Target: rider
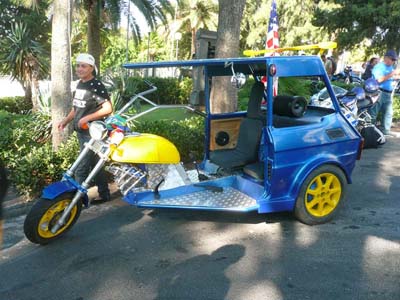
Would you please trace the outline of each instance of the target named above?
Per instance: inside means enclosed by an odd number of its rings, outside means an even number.
[[[91,54],[82,53],[77,56],[76,63],[76,73],[80,80],[77,85],[76,90],[73,95],[73,107],[67,116],[62,120],[58,126],[59,130],[63,130],[68,123],[73,121],[74,129],[77,133],[81,151],[84,147],[84,143],[87,143],[91,138],[88,129],[88,122],[96,120],[102,119],[112,113],[112,107],[109,96],[105,87],[102,82],[95,78],[97,71],[94,58]],[[90,151],[86,157],[82,161],[76,170],[75,175],[76,181],[81,184],[87,177],[97,161],[94,153]],[[107,177],[105,171],[101,170],[95,178],[95,182],[98,187],[99,198],[94,199],[94,201],[103,202],[110,200],[110,192],[108,186]]]
[[[393,96],[392,94],[394,77],[399,75],[399,71],[394,69],[393,65],[398,59],[397,53],[393,50],[388,50],[385,55],[383,61],[379,63],[373,68],[372,73],[373,77],[378,81],[381,94],[379,99],[370,110],[370,113],[373,123],[375,123],[379,112],[382,112],[382,118],[381,122],[384,135],[391,135],[390,128],[391,130],[393,111]]]

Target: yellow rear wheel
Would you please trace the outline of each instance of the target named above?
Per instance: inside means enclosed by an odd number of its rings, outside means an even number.
[[[73,193],[65,193],[53,200],[39,199],[37,201],[27,216],[24,223],[24,232],[26,236],[31,242],[41,244],[46,244],[53,240],[62,236],[65,232],[69,230],[79,217],[82,206],[81,200],[73,207],[66,220],[65,225],[60,228],[54,233],[51,230],[60,218],[64,211],[71,202],[74,195]]]
[[[324,165],[315,170],[307,177],[302,186],[298,197],[296,201],[295,214],[298,219],[304,223],[311,225],[319,224],[327,222],[333,217],[341,203],[344,195],[346,185],[346,179],[341,169],[332,165]]]

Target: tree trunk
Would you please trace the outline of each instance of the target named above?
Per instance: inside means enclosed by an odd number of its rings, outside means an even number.
[[[31,83],[28,81],[24,81],[26,82],[22,82],[22,86],[25,94],[24,98],[26,103],[32,103],[32,111],[36,110],[35,109],[34,102],[33,104],[32,97],[32,90]]]
[[[219,9],[218,24],[216,48],[215,57],[220,58],[237,57],[239,54],[240,26],[246,0],[219,0]],[[225,77],[215,77],[212,86],[214,87],[211,92],[211,109],[212,113],[230,112],[236,111],[237,107],[237,90],[231,86],[229,76]]]
[[[99,72],[100,72],[100,57],[102,50],[100,39],[100,10],[101,0],[90,0],[87,7],[88,11],[88,16],[87,20],[88,24],[87,37],[88,47],[88,51],[95,59],[96,65]]]
[[[194,28],[191,28],[191,48],[190,59],[194,59],[194,58],[196,51],[195,47],[196,37],[196,28],[192,27]]]
[[[71,10],[71,0],[53,0],[53,11],[54,11],[52,23],[51,70],[51,100],[52,122],[52,136],[53,148],[57,151],[58,146],[68,138],[72,131],[71,125],[69,126],[62,131],[59,131],[57,126],[64,117],[68,114],[71,109],[72,102],[71,87],[70,37],[69,32],[69,22]]]
[[[32,110],[36,112],[39,111],[39,99],[40,95],[39,86],[38,72],[36,71],[34,71],[32,75],[31,93],[32,95]]]

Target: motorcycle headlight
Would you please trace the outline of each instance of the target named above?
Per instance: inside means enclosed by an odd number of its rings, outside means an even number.
[[[105,123],[100,121],[95,121],[91,123],[90,122],[89,130],[90,137],[96,140],[103,140],[107,135],[107,129]]]

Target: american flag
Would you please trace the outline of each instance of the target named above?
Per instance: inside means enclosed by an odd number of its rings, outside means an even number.
[[[272,3],[270,12],[270,16],[267,34],[266,39],[266,49],[274,49],[279,48],[278,19],[277,11],[276,0],[272,0]],[[278,77],[274,77],[273,80],[273,96],[276,96],[278,93]],[[278,53],[272,52],[267,52],[266,51],[265,56],[272,56],[279,55]]]
[[[276,0],[272,0],[272,4],[270,13],[270,17],[269,21],[268,30],[266,38],[266,49],[272,49],[279,48],[279,40],[278,27],[279,29],[277,11]]]

